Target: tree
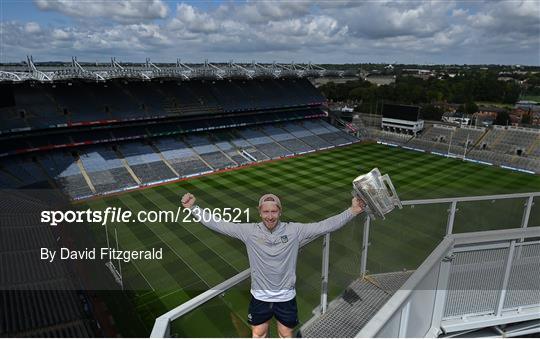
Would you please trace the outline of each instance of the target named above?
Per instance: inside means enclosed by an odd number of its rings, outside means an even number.
[[[529,112],[522,115],[521,124],[531,124],[532,122],[532,117],[530,112]]]
[[[423,106],[421,110],[421,115],[423,119],[428,120],[440,121],[444,113],[443,110],[436,106],[431,104],[426,104],[428,105]]]
[[[496,118],[494,122],[495,125],[505,125],[510,124],[510,117],[507,111],[502,111],[498,113]]]
[[[513,104],[518,100],[520,93],[520,88],[516,85],[513,83],[509,83],[505,85],[504,90],[504,94],[502,98],[502,102],[505,103],[509,104]]]
[[[478,112],[478,106],[473,102],[471,101],[466,103],[464,109],[464,113],[471,115],[477,112]]]
[[[417,77],[402,75],[397,76],[395,83],[387,85],[378,86],[362,79],[355,80],[337,84],[332,82],[323,85],[319,88],[327,98],[334,101],[361,100],[365,103],[374,105],[378,101],[394,102],[404,104],[424,104],[442,101],[464,104],[462,112],[471,114],[477,111],[474,101],[482,101],[512,104],[518,100],[521,90],[520,85],[514,82],[498,81],[498,72],[494,70],[484,71],[472,70],[450,78],[439,79],[432,77],[425,80]],[[540,83],[540,75],[529,76],[529,88],[527,94],[531,94],[536,90],[540,91],[540,87],[533,87]]]

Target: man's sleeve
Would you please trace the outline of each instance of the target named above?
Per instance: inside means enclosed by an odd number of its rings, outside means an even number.
[[[191,208],[193,213],[193,217],[198,219],[200,214],[200,223],[212,230],[244,241],[247,239],[248,234],[247,234],[250,230],[250,225],[252,224],[246,223],[217,222],[210,211],[207,209],[200,208],[200,207],[196,205]]]
[[[346,210],[339,214],[333,216],[321,221],[314,223],[302,223],[298,224],[299,239],[302,243],[306,240],[314,238],[320,235],[328,233],[336,230],[342,227],[350,221],[355,217],[350,208],[347,208]]]

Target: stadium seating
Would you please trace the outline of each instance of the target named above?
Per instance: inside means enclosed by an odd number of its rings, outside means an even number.
[[[536,140],[529,150],[528,153],[529,156],[534,156],[532,157],[540,158],[540,138],[537,138]]]
[[[231,159],[236,163],[240,165],[246,164],[251,161],[245,157],[241,155],[240,150],[237,148],[230,142],[231,138],[226,132],[216,132],[208,136],[213,139],[213,141],[217,148],[218,148]]]
[[[257,129],[257,130],[268,136],[276,143],[280,145],[285,149],[288,150],[293,154],[299,152],[294,148],[295,144],[294,142],[296,138],[292,135],[278,126],[279,125],[264,125]],[[288,144],[292,142],[292,148],[290,144]]]
[[[312,149],[322,149],[327,148],[333,146],[329,142],[315,135],[310,135],[312,136],[307,136],[299,138],[305,143],[305,144],[310,145]]]
[[[100,130],[94,134],[89,130],[81,138],[94,136],[102,139],[104,143],[88,146],[80,146],[76,149],[60,150],[48,153],[39,153],[33,160],[29,157],[11,156],[0,160],[0,186],[16,188],[49,187],[52,181],[73,199],[83,198],[96,194],[105,194],[136,187],[236,166],[315,150],[353,141],[351,136],[322,121],[305,121],[261,125],[257,127],[244,127],[217,131],[180,134],[176,137],[156,137],[144,143],[136,140],[113,144],[108,137],[130,137],[129,128],[111,131]],[[43,139],[50,142],[54,134]],[[132,129],[132,133],[142,133],[136,129]]]
[[[513,128],[511,127],[507,128],[499,126],[495,126],[482,142],[481,148],[503,153],[516,155],[525,154],[534,144],[540,134],[540,131],[522,128]]]
[[[173,179],[177,177],[165,163],[163,162],[158,154],[154,152],[150,146],[137,142],[130,142],[119,145],[119,150],[131,169],[144,185]]]
[[[423,149],[427,151],[434,151],[444,153],[448,152],[448,146],[453,134],[454,134],[456,128],[452,126],[432,125],[434,126],[427,125],[422,133],[418,135],[407,143],[407,146]]]
[[[213,169],[221,169],[231,167],[239,165],[233,161],[227,156],[203,134],[189,134],[185,136],[185,141],[190,144],[194,151],[199,155],[202,160],[206,163]]]
[[[207,172],[211,170],[211,169],[197,154],[192,148],[181,141],[170,137],[160,138],[153,141],[153,143],[163,156],[164,158],[180,176],[188,176]]]
[[[71,147],[83,144],[93,144],[106,142],[147,138],[153,136],[159,136],[192,132],[211,129],[231,127],[255,124],[273,123],[279,121],[285,121],[303,119],[310,117],[319,116],[323,114],[320,109],[294,109],[280,112],[268,112],[263,114],[243,116],[221,117],[209,120],[205,119],[187,120],[182,118],[151,120],[153,121],[132,121],[113,125],[93,126],[94,124],[74,127],[66,131],[49,129],[46,133],[41,132],[37,133],[30,131],[9,135],[1,139],[0,146],[0,157],[4,154],[17,154],[35,151],[35,148],[48,149],[60,147]]]
[[[103,194],[109,192],[117,191],[129,187],[135,187],[137,183],[125,167],[114,151],[112,150],[111,145],[92,146],[80,151],[80,158],[87,173],[96,190],[97,193]]]
[[[449,153],[457,155],[462,155],[474,145],[485,132],[485,128],[465,127],[445,126],[436,124],[432,126],[428,125],[426,131],[415,138],[411,139],[408,145],[415,147],[420,147],[426,150],[442,153]]]
[[[261,130],[282,146],[295,154],[308,152],[314,150],[310,146],[294,136],[294,135],[283,129],[281,124],[278,126],[266,125],[261,128]]]
[[[538,145],[540,141],[540,131],[531,129],[510,127],[495,126],[484,136],[468,154],[469,157],[501,165],[520,168],[535,172],[539,172],[540,156],[535,149]]]
[[[51,206],[33,194],[26,195],[16,191],[11,194],[11,199],[0,202],[3,213],[0,217],[0,258],[2,270],[0,282],[3,287],[0,291],[0,337],[24,336],[29,337],[73,336],[91,337],[96,336],[84,307],[84,297],[69,271],[64,260],[56,260],[49,263],[39,259],[40,248],[57,248],[58,244],[52,228],[42,224],[36,210],[50,210]]]
[[[300,78],[283,78],[172,81],[168,80],[144,81],[118,78],[104,82],[89,82],[75,79],[52,83],[3,84],[0,96],[1,127],[0,144],[0,185],[4,188],[58,187],[74,200],[98,194],[105,194],[270,159],[278,158],[358,141],[359,140],[325,122],[313,120],[327,115],[321,106],[326,100],[308,79]]]
[[[3,130],[15,130],[29,127],[28,126],[27,123],[21,116],[22,110],[17,111],[16,107],[0,107],[0,124]]]
[[[460,126],[425,123],[425,129],[418,135],[413,137],[388,131],[384,131],[375,125],[376,118],[368,114],[359,114],[353,122],[358,126],[361,139],[374,139],[384,142],[388,142],[406,147],[471,159],[514,168],[540,173],[540,130],[535,129],[507,126],[494,126],[490,128],[470,126]]]
[[[29,127],[36,129],[52,127],[63,124],[101,121],[110,119],[127,120],[174,116],[214,115],[226,112],[237,112],[304,107],[314,104],[319,105],[325,101],[324,97],[315,89],[307,79],[288,79],[234,80],[203,80],[182,82],[172,81],[154,81],[150,82],[119,80],[113,80],[106,83],[91,83],[79,81],[62,82],[53,84],[25,83],[13,85],[8,84],[2,85],[2,94],[0,98],[0,120],[2,130],[8,131],[13,129]]]
[[[57,151],[46,154],[39,154],[38,157],[39,162],[43,165],[50,177],[54,179],[59,187],[68,194],[71,198],[75,199],[92,195],[93,193],[87,182],[83,176],[73,154],[61,151]]]
[[[7,158],[0,159],[0,180],[9,183],[12,188],[32,188],[36,189],[43,188],[51,188],[48,182],[48,178],[44,170],[40,167],[38,163],[27,157],[9,157]]]
[[[245,138],[253,147],[257,151],[262,153],[269,158],[278,158],[284,156],[294,154],[289,150],[284,148],[279,144],[275,142],[272,138],[265,134],[260,130],[249,128],[246,128],[238,130],[239,134]],[[253,151],[247,151],[251,154],[258,160],[264,160],[257,152]]]
[[[49,88],[42,88],[39,86],[33,86],[17,86],[17,90],[13,91],[15,103],[22,103],[25,119],[27,122],[28,126],[34,126],[47,127],[51,125],[62,124],[68,122],[66,114],[60,109],[55,101],[51,99],[49,92],[51,88],[47,86]]]
[[[4,189],[8,189],[17,188],[17,184],[16,179],[11,176],[11,175],[7,173],[1,168],[0,169],[0,187]]]
[[[315,120],[311,122],[314,126],[318,126],[322,129],[318,129],[320,132],[318,136],[330,143],[336,146],[338,146],[346,144],[357,141],[357,138],[354,137],[321,120]]]
[[[379,131],[378,132],[378,139],[385,142],[399,145],[403,145],[410,141],[413,136],[414,135],[403,133],[397,133],[381,130]]]
[[[104,84],[99,84],[92,87],[95,97],[98,97],[101,104],[100,112],[104,112],[103,117],[115,119],[144,116],[145,113],[141,102],[127,90],[125,90],[126,83],[119,81],[111,81]]]

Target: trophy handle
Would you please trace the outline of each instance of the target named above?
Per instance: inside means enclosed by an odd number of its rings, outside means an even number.
[[[394,186],[388,174],[381,176],[381,180],[386,186],[389,190],[388,190],[390,194],[389,195],[392,199],[395,205],[402,209],[402,204],[398,196]]]

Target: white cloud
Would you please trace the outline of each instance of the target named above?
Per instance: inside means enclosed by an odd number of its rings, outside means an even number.
[[[0,23],[2,30],[5,34],[3,42],[4,52],[8,52],[17,60],[26,54],[32,54],[41,59],[46,55],[55,59],[77,55],[83,57],[88,54],[95,54],[101,56],[101,59],[106,59],[111,56],[124,56],[128,50],[130,54],[147,53],[169,48],[173,45],[171,40],[165,36],[158,25],[146,24],[117,25],[110,27],[93,30],[73,28],[44,28],[37,32],[29,34],[26,29],[27,25],[14,21]]]
[[[459,18],[466,17],[468,14],[468,10],[460,8],[457,8],[452,10],[452,17]]]
[[[156,19],[165,18],[168,13],[168,6],[160,0],[150,0],[146,1],[136,0],[93,1],[59,0],[35,0],[37,7],[42,10],[48,10],[57,11],[70,16],[79,17],[110,18],[116,21],[123,22],[135,22],[141,20]]]
[[[168,27],[174,30],[183,30],[194,33],[208,33],[217,32],[219,28],[217,21],[208,14],[195,9],[193,6],[183,3],[177,5],[176,17],[173,18]]]
[[[352,8],[337,8],[329,9],[326,13],[338,19],[341,24],[347,25],[352,35],[362,39],[377,39],[409,35],[413,35],[421,37],[431,36],[445,28],[448,24],[448,12],[455,5],[451,2],[372,2]]]
[[[53,39],[60,40],[66,40],[70,38],[71,37],[70,33],[65,30],[56,28],[52,30],[52,34],[51,35]]]
[[[39,24],[35,22],[27,22],[24,27],[24,31],[31,34],[33,33],[37,33],[41,31],[41,28]]]
[[[31,53],[44,56],[76,55],[116,56],[126,58],[143,58],[147,55],[158,61],[189,55],[194,61],[210,58],[253,60],[309,60],[323,62],[424,62],[482,62],[539,64],[540,1],[513,1],[485,2],[437,1],[429,2],[401,1],[271,2],[267,1],[229,2],[201,7],[196,4],[179,3],[173,12],[168,14],[166,5],[160,1],[77,2],[62,0],[37,0],[36,4],[42,9],[55,10],[85,20],[75,20],[70,24],[4,21],[4,45],[9,48],[10,55]]]
[[[480,29],[489,34],[499,34],[503,35],[512,32],[521,32],[530,35],[540,36],[540,1],[503,1],[491,3],[485,6],[476,14],[471,15],[466,18],[472,27]]]
[[[253,23],[266,23],[270,21],[277,21],[296,18],[310,14],[310,9],[313,5],[309,2],[305,1],[285,1],[281,2],[261,1],[253,1],[240,6],[238,5],[223,6],[220,10],[228,15],[231,13],[236,13],[236,16],[246,22]]]

